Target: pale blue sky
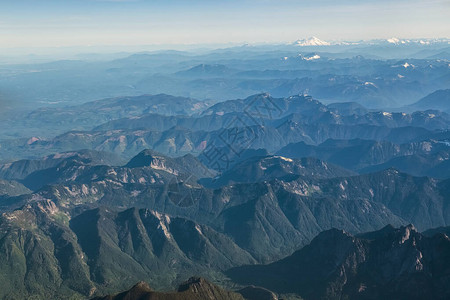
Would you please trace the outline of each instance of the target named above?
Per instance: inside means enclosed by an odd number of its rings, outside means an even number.
[[[186,44],[261,42],[286,42],[315,35],[323,40],[353,40],[396,37],[409,38],[423,38],[450,37],[450,0],[432,0],[428,1],[408,0],[395,1],[379,0],[350,0],[340,1],[320,0],[316,1],[290,0],[225,0],[221,1],[207,0],[194,0],[188,1],[170,0],[0,0],[0,48],[9,47],[45,47],[68,46],[107,45]]]

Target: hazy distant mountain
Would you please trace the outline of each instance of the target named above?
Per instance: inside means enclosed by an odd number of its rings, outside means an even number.
[[[438,90],[428,95],[417,102],[407,107],[407,109],[414,110],[431,110],[450,111],[450,89],[445,90]]]
[[[264,156],[260,157],[253,157],[236,164],[230,169],[226,171],[218,177],[202,181],[201,183],[210,186],[216,187],[229,185],[239,183],[245,183],[265,181],[277,179],[281,179],[292,178],[292,175],[299,175],[307,177],[323,178],[340,177],[353,175],[352,172],[331,164],[312,158],[293,159],[281,156]]]
[[[200,101],[189,98],[169,96],[169,95],[160,94],[158,95],[145,95],[133,97],[121,97],[104,99],[73,106],[61,108],[47,107],[41,108],[25,113],[20,113],[14,116],[6,116],[1,118],[0,122],[4,122],[9,128],[0,130],[0,137],[24,137],[36,139],[58,135],[67,131],[78,130],[89,130],[94,127],[109,121],[126,117],[135,118],[145,114],[159,114],[163,116],[184,115],[190,115],[198,113],[210,105],[206,102]]]
[[[77,161],[85,165],[109,165],[111,166],[123,164],[123,160],[118,156],[112,153],[90,150],[80,150],[78,151],[65,152],[47,156],[41,159],[31,160],[21,160],[6,164],[0,165],[0,178],[18,180],[22,180],[31,174],[38,171],[55,167],[63,162],[73,161]]]
[[[75,60],[70,60],[18,65],[12,65],[10,58],[0,74],[2,90],[10,92],[5,100],[10,108],[19,106],[27,110],[45,106],[60,107],[79,104],[89,101],[126,95],[158,94],[162,93],[195,98],[200,100],[209,99],[222,100],[244,97],[263,91],[278,92],[277,96],[287,96],[307,91],[317,98],[342,102],[353,101],[368,103],[371,107],[396,106],[391,104],[405,105],[425,96],[435,90],[448,88],[448,66],[444,65],[449,53],[448,40],[418,40],[407,43],[391,44],[385,40],[365,42],[325,42],[315,38],[300,40],[298,44],[311,46],[301,47],[294,45],[265,45],[246,47],[235,47],[197,52],[161,51],[150,53],[120,53],[109,56],[94,55],[90,58],[80,56]],[[405,59],[406,57],[416,59],[414,70],[403,70],[390,67],[391,59]],[[306,57],[319,56],[326,59],[305,60],[298,56],[300,49],[309,50],[312,46],[317,53],[311,56],[307,53],[302,53]],[[330,86],[333,82],[319,75],[342,76],[348,79],[338,85]],[[184,77],[177,74],[197,66],[204,66],[205,71],[194,72],[189,76]],[[235,74],[231,77],[228,71],[222,72],[218,66],[222,66],[227,70],[248,72],[245,78]],[[271,70],[280,74],[265,80],[257,73]],[[364,82],[373,82],[377,89],[364,86]],[[296,83],[290,82],[296,78],[305,80]],[[207,66],[211,66],[218,70],[210,72]],[[112,59],[118,56],[122,58]]]
[[[125,158],[130,158],[140,151],[150,148],[169,156],[179,156],[189,153],[198,154],[202,153],[206,143],[212,144],[216,147],[226,146],[223,140],[224,130],[220,129],[212,132],[194,131],[177,127],[161,132],[149,130],[123,130],[88,132],[70,132],[49,140],[38,140],[31,146],[25,143],[17,145],[10,143],[3,144],[3,158],[9,158],[17,153],[17,149],[33,149],[32,156],[37,157],[53,152],[67,151],[71,149],[94,149],[98,151],[112,152],[121,155]],[[321,143],[328,139],[354,139],[364,135],[367,139],[395,141],[403,143],[430,135],[431,131],[418,127],[387,128],[383,126],[363,125],[321,125],[317,124],[303,125],[288,120],[280,123],[278,128],[257,126],[247,127],[233,127],[241,132],[245,140],[244,149],[249,147],[254,149],[265,148],[269,151],[274,152],[285,145],[302,141],[311,144]]]
[[[293,96],[285,98],[275,98],[264,92],[244,99],[230,100],[212,106],[195,116],[185,115],[167,116],[150,113],[144,113],[138,116],[117,119],[103,124],[90,131],[71,131],[50,139],[35,137],[24,139],[7,140],[0,142],[2,148],[1,159],[6,160],[17,159],[19,155],[34,159],[54,153],[70,151],[69,153],[83,149],[114,153],[128,160],[144,149],[152,149],[165,155],[178,156],[190,154],[202,156],[209,148],[222,149],[229,158],[228,169],[240,158],[240,152],[248,150],[265,149],[273,154],[289,144],[304,143],[311,145],[320,144],[330,138],[346,140],[363,137],[377,143],[386,143],[390,141],[390,152],[369,154],[362,147],[352,159],[356,159],[361,155],[377,155],[378,159],[365,158],[366,162],[343,163],[340,159],[330,160],[333,153],[342,147],[322,149],[322,154],[307,152],[280,154],[292,158],[299,158],[311,156],[354,170],[385,163],[390,159],[404,155],[419,154],[431,154],[426,151],[415,151],[419,146],[402,146],[400,150],[396,150],[396,144],[427,139],[432,134],[447,130],[450,125],[450,115],[436,111],[415,112],[410,114],[381,111],[367,111],[354,104],[337,104],[326,106],[309,96]],[[35,171],[55,167],[62,160],[48,158],[41,162],[24,160],[0,166],[0,178],[21,180]],[[93,161],[88,164],[114,164],[121,159],[105,153],[98,153],[96,158],[82,158]],[[240,133],[240,139],[246,143],[233,145],[224,138],[233,130]],[[438,142],[426,141],[420,146],[425,150],[427,143],[436,147]],[[439,174],[435,173],[412,173],[416,175]],[[203,162],[211,168],[214,163]],[[404,171],[410,170],[393,164]],[[162,95],[155,98],[161,100]]]
[[[176,75],[184,77],[201,77],[199,78],[207,77],[205,78],[212,77],[221,77],[225,76],[226,77],[236,73],[239,70],[228,68],[227,66],[218,64],[201,64],[184,71],[177,72]]]
[[[360,170],[361,173],[367,173],[374,172],[390,168],[394,168],[415,176],[428,176],[436,178],[446,179],[450,178],[450,155],[449,150],[431,154],[419,154],[407,155],[393,158],[382,164],[367,167]]]
[[[238,116],[245,119],[245,116],[232,112],[225,114],[215,114],[196,117],[184,116],[166,116],[155,114],[144,114],[138,117],[133,117],[117,119],[100,125],[94,128],[94,131],[117,130],[130,129],[128,130],[143,129],[149,129],[157,131],[165,131],[177,127],[192,130],[212,131],[221,129],[225,127],[233,121]]]
[[[81,159],[77,156],[62,160],[56,165],[38,170],[31,173],[20,181],[30,189],[37,190],[48,184],[57,184],[73,182],[76,183],[87,183],[103,181],[115,181],[127,183],[147,183],[168,182],[174,178],[181,180],[192,177],[191,181],[195,182],[197,178],[210,177],[215,175],[215,171],[209,169],[205,166],[195,157],[189,154],[184,156],[175,158],[167,157],[150,150],[145,150],[132,158],[124,167],[105,164],[92,164],[88,161]]]
[[[334,103],[327,105],[328,109],[336,113],[336,114],[345,115],[363,115],[368,114],[369,110],[360,104],[359,104],[355,102],[345,102],[343,103]]]
[[[284,116],[294,113],[299,113],[303,115],[308,115],[314,113],[327,111],[326,106],[309,96],[299,95],[282,98],[276,98],[267,93],[263,93],[253,95],[244,99],[231,100],[218,103],[206,109],[202,113],[202,115],[210,115],[217,114],[222,115],[228,113],[236,113],[243,112],[251,116],[259,121],[259,119],[278,119]]]
[[[277,154],[295,158],[308,157],[315,157],[325,161],[333,163],[354,171],[369,172],[377,171],[393,167],[408,173],[420,176],[429,175],[433,174],[435,176],[443,178],[447,178],[448,172],[443,172],[438,176],[437,169],[436,172],[431,170],[441,164],[445,164],[450,153],[450,148],[448,144],[445,140],[441,141],[433,139],[424,141],[399,144],[392,142],[355,139],[353,140],[328,140],[323,143],[316,146],[312,145],[308,145],[303,142],[290,144],[279,150]]]

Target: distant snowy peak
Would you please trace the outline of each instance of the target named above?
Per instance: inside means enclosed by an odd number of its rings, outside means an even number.
[[[292,43],[292,45],[299,46],[327,46],[331,45],[338,46],[366,45],[384,45],[399,46],[420,45],[424,46],[428,45],[437,44],[450,44],[450,39],[446,38],[422,39],[402,39],[395,37],[390,38],[386,39],[364,40],[356,41],[324,41],[316,37],[311,37],[306,39],[300,39]]]
[[[425,42],[422,40],[415,40],[401,39],[394,37],[391,38],[386,40],[389,44],[397,45],[401,45],[415,43],[426,44],[430,44],[430,42]]]
[[[326,46],[330,45],[330,43],[319,39],[320,38],[314,37],[310,37],[312,38],[298,40],[294,42],[295,45],[300,46]]]
[[[389,39],[387,39],[387,41],[388,43],[397,45],[400,44],[405,44],[406,42],[406,41],[398,39],[399,38],[393,37]]]
[[[427,45],[439,43],[447,43],[447,45],[450,41],[449,40],[444,38],[442,39],[401,39],[394,37],[393,37],[386,40],[387,43],[395,45],[414,44]]]

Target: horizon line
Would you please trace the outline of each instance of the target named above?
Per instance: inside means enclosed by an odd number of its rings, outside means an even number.
[[[216,43],[218,42],[203,42],[181,43],[156,43],[134,44],[119,44],[115,43],[109,44],[89,44],[59,45],[55,45],[23,46],[8,46],[0,45],[0,49],[50,49],[73,48],[83,48],[106,47],[144,47],[177,46],[198,46],[202,47],[207,46],[227,46],[225,45],[240,46],[285,45],[292,45],[298,41],[306,41],[313,38],[317,38],[316,36],[309,36],[311,37],[301,38],[294,40],[286,41],[288,40],[278,41],[261,41],[253,42],[245,41],[232,42],[234,41]],[[322,41],[330,43],[329,45],[296,45],[299,47],[316,47],[339,46],[345,46],[345,44],[339,44],[342,43],[363,43],[384,41],[394,45],[396,44],[388,40],[397,39],[400,41],[417,42],[424,41],[450,42],[450,37],[420,37],[414,38],[394,36],[388,36],[390,37],[363,39],[354,40],[350,39],[330,39],[323,40],[319,38]],[[424,46],[431,45],[429,44],[421,44]]]

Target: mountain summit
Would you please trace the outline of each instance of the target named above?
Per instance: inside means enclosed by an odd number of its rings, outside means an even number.
[[[301,39],[294,42],[294,45],[301,46],[326,46],[330,45],[330,43],[319,39],[320,38],[315,37],[311,37],[307,39]]]

